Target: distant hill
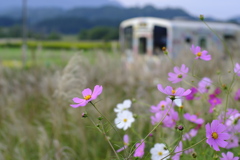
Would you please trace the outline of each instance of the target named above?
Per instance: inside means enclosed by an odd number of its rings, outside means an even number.
[[[2,26],[7,27],[16,25],[21,23],[20,20],[18,20],[8,17],[4,16],[0,16],[0,26]]]
[[[58,8],[67,9],[77,7],[75,6],[82,7],[98,7],[106,5],[108,5],[122,7],[122,6],[119,2],[111,0],[28,0],[27,3],[30,9],[31,8]],[[2,1],[0,7],[0,14],[4,9],[5,11],[12,7],[19,8],[22,6],[22,0],[4,0],[6,1]]]
[[[240,16],[236,16],[236,17],[231,18],[227,21],[235,23],[240,24]]]
[[[198,19],[190,15],[182,9],[174,9],[170,8],[162,9],[158,9],[151,6],[147,6],[143,8],[124,8],[113,6],[103,6],[95,8],[91,7],[80,7],[66,10],[58,8],[30,8],[28,11],[28,19],[29,27],[35,31],[48,32],[55,31],[63,33],[76,33],[83,29],[88,29],[92,28],[96,26],[109,26],[118,27],[121,21],[131,18],[136,17],[148,17],[146,16],[164,18],[168,19],[172,19],[176,17],[184,17],[187,19]],[[12,24],[16,24],[21,18],[21,9],[15,9],[13,10],[9,10],[7,15],[3,13],[4,18],[8,18],[16,22],[8,22],[5,20],[6,25]],[[4,23],[1,23],[2,20],[0,18],[0,26],[4,26]]]

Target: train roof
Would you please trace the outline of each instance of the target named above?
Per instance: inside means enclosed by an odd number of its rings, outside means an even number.
[[[151,17],[135,17],[137,18],[133,18],[125,20],[122,23],[121,21],[120,27],[123,28],[130,26],[133,26],[138,25],[142,23],[144,23],[147,25],[156,25],[165,27],[170,28],[190,28],[192,29],[197,28],[195,29],[203,28],[207,28],[207,27],[206,24],[208,25],[213,29],[218,30],[236,30],[240,31],[240,26],[236,24],[232,23],[222,22],[207,22],[205,23],[199,20],[199,21],[182,20],[182,19],[171,20],[159,18]]]

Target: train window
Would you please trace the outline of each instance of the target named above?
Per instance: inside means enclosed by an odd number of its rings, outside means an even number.
[[[192,43],[192,39],[190,37],[186,37],[185,40],[186,43],[191,44]]]
[[[207,47],[207,43],[206,38],[202,37],[199,39],[199,46],[202,48],[206,49]]]

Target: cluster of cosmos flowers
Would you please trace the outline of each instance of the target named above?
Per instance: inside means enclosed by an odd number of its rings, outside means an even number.
[[[204,129],[206,134],[203,140],[215,151],[220,151],[220,148],[224,148],[229,149],[239,147],[240,119],[240,113],[237,109],[229,108],[219,113],[217,117],[211,121],[206,122],[202,117],[201,113],[184,113],[184,101],[202,101],[202,95],[208,99],[208,106],[206,106],[210,115],[213,116],[213,113],[217,114],[216,108],[223,103],[222,94],[222,90],[227,88],[214,88],[212,79],[204,77],[198,82],[198,86],[186,89],[180,87],[176,88],[169,86],[163,87],[162,83],[157,85],[157,89],[162,93],[166,95],[166,99],[160,101],[157,105],[153,105],[148,109],[151,114],[150,119],[152,125],[172,129],[178,129],[179,131],[183,131],[182,138],[178,141],[174,150],[170,150],[165,142],[160,142],[153,145],[150,150],[146,151],[146,146],[148,145],[145,138],[139,139],[139,141],[134,144],[135,148],[133,156],[140,158],[144,157],[145,153],[151,154],[151,159],[153,160],[168,159],[179,160],[182,154],[192,154],[196,151],[192,148],[185,150],[183,149],[190,146],[186,146],[194,137],[198,135],[200,129]],[[136,119],[131,110],[132,101],[128,99],[118,104],[114,110],[116,117],[114,121],[116,127],[125,131],[130,128]],[[96,85],[93,91],[88,88],[82,91],[83,98],[74,97],[73,100],[76,104],[70,105],[75,108],[84,106],[88,103],[97,98],[102,92],[102,86]],[[173,72],[168,72],[168,80],[173,83],[177,83],[183,81],[188,75],[189,69],[184,63],[180,67],[176,66],[173,68]],[[206,50],[201,51],[201,47],[192,45],[191,50],[197,60],[210,61],[212,58]],[[126,133],[123,137],[123,147],[116,149],[117,153],[121,152],[126,149],[131,143],[131,137]],[[229,151],[226,153],[222,152],[221,155],[220,160],[236,160],[240,159],[231,152]],[[234,69],[233,69],[235,76],[240,76],[240,65],[236,62]],[[235,94],[234,99],[238,101],[240,100],[240,88]],[[181,123],[187,124],[192,127],[185,127],[189,129],[185,129],[184,125],[179,125],[180,118],[182,119]],[[150,132],[149,136],[153,134]],[[179,111],[181,111],[181,115]]]

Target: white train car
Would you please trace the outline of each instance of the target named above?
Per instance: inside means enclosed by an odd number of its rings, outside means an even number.
[[[217,49],[221,52],[224,52],[224,46],[221,41],[204,23],[200,21],[178,20],[170,20],[158,18],[148,17],[137,17],[139,18],[134,18],[123,21],[120,25],[120,45],[123,52],[130,51],[135,54],[149,54],[147,55],[162,54],[161,47],[166,47],[171,56],[175,57],[180,51],[191,47],[192,43],[196,46],[200,46],[205,49],[213,48]],[[239,47],[240,37],[240,28],[237,24],[217,22],[206,22],[215,32],[220,37],[228,44],[237,43]]]

